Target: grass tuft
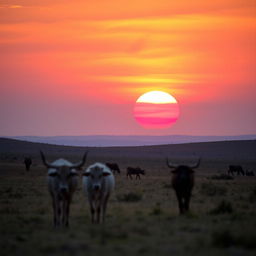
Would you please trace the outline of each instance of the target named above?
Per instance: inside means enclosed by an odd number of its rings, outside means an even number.
[[[129,193],[120,195],[117,195],[117,200],[123,202],[137,202],[141,200],[142,200],[142,195],[138,193],[130,192]]]
[[[229,214],[233,212],[233,208],[231,203],[227,201],[223,200],[222,200],[218,206],[212,210],[211,209],[210,214],[216,214],[214,215],[220,214],[224,214],[228,213]]]

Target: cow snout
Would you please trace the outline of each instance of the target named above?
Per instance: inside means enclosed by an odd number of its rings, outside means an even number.
[[[100,185],[96,184],[95,186],[94,184],[94,189],[95,191],[99,191],[100,189]]]
[[[60,187],[60,192],[64,194],[67,193],[68,193],[68,187],[64,186]]]

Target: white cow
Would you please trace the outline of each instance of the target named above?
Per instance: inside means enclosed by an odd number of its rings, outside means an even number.
[[[98,223],[105,220],[105,216],[107,204],[110,195],[114,188],[115,180],[114,176],[109,168],[105,165],[101,163],[95,163],[87,168],[83,173],[83,189],[86,196],[88,196],[88,200],[90,205],[91,215],[91,219],[92,223]]]
[[[48,188],[52,198],[54,217],[54,226],[58,226],[61,224],[67,226],[69,225],[69,209],[73,194],[77,187],[78,179],[78,174],[76,170],[84,165],[86,160],[87,153],[85,153],[81,162],[74,164],[64,159],[58,159],[51,163],[47,162],[43,153],[44,152],[40,152],[42,160],[44,164],[48,169],[48,174],[47,178],[48,182]]]

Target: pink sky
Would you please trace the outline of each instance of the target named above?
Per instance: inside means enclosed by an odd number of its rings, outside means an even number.
[[[168,134],[215,135],[256,134],[256,64],[256,2],[251,0],[225,0],[207,1],[203,0],[187,1],[154,0],[150,1],[97,0],[93,1],[46,0],[42,1],[36,0],[6,1],[2,0],[0,6],[0,136],[25,135],[47,136],[52,135],[79,135],[102,134],[122,135],[145,134],[164,135]],[[151,90],[163,90],[176,97],[180,107],[180,116],[178,121],[168,129],[148,130],[138,125],[133,115],[135,101],[142,94]]]

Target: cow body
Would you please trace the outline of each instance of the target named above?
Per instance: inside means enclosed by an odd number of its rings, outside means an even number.
[[[121,172],[119,166],[115,163],[106,163],[106,165],[113,173],[114,174],[117,172],[119,175]]]
[[[246,176],[255,176],[254,171],[250,170],[252,171],[246,170],[245,173]]]
[[[25,167],[28,172],[30,169],[31,164],[32,166],[32,159],[29,157],[25,157],[24,160]]]
[[[72,163],[64,159],[59,159],[49,164],[45,159],[44,155],[41,151],[41,156],[44,164],[48,167],[48,176],[47,174],[48,189],[52,199],[53,211],[53,221],[55,227],[62,225],[67,226],[69,225],[69,218],[70,204],[74,193],[77,187],[78,181],[77,173],[76,169],[82,166],[85,162],[86,158],[86,153],[84,156],[82,161],[76,164],[72,164]]]
[[[243,170],[242,166],[238,165],[229,165],[228,174],[234,176],[236,173],[236,175],[240,175],[244,176],[245,174],[244,170]]]
[[[132,167],[128,167],[127,170],[127,179],[129,176],[131,180],[132,179],[132,175],[136,175],[136,179],[140,179],[140,174],[145,175],[145,170],[143,170],[139,167],[134,168]]]
[[[172,172],[172,178],[171,180],[172,186],[175,191],[178,203],[180,215],[181,214],[188,212],[189,210],[191,195],[192,190],[194,186],[194,171],[193,169],[198,167],[200,163],[200,158],[197,164],[193,166],[181,165],[171,165],[167,159],[167,166],[174,169]]]
[[[105,217],[107,206],[108,200],[111,194],[114,189],[115,184],[115,180],[114,176],[109,168],[105,165],[101,163],[95,163],[87,168],[83,173],[83,189],[85,194],[88,198],[91,214],[91,219],[92,223],[98,223],[105,221]]]

